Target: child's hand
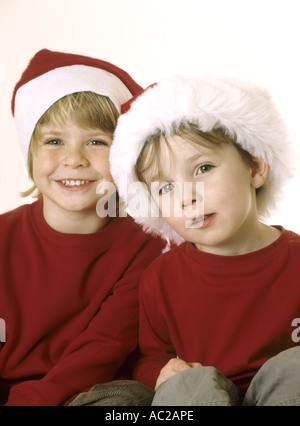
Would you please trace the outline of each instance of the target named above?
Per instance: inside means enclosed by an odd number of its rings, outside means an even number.
[[[160,384],[161,384],[176,374],[189,368],[197,367],[201,367],[202,365],[203,364],[197,362],[189,363],[186,362],[178,358],[174,358],[169,360],[167,364],[163,367],[159,375],[156,383],[155,390],[156,391]]]

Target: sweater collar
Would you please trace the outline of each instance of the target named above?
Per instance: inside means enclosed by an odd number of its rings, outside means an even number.
[[[69,234],[61,233],[55,230],[48,225],[43,215],[43,200],[36,201],[30,207],[30,214],[32,223],[37,232],[49,243],[57,247],[68,247],[84,249],[91,249],[105,247],[111,245],[115,240],[119,238],[120,234],[124,228],[124,221],[128,226],[132,219],[130,218],[113,218],[106,227],[95,233],[89,234]]]
[[[196,249],[192,243],[185,243],[184,248],[185,254],[190,258],[191,258],[204,267],[213,268],[231,268],[235,266],[247,267],[251,268],[254,263],[266,262],[270,258],[280,254],[285,246],[288,244],[290,232],[279,226],[274,226],[281,230],[281,235],[271,244],[257,251],[241,255],[233,256],[223,256],[202,252]]]

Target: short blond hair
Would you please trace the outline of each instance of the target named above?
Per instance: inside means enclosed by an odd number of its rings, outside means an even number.
[[[108,97],[88,91],[84,92],[78,92],[64,96],[54,103],[42,116],[37,123],[31,138],[28,154],[28,171],[30,179],[33,181],[33,159],[38,150],[38,141],[40,137],[41,126],[52,123],[62,124],[71,119],[79,126],[83,128],[99,128],[104,131],[113,135],[117,122],[119,114],[113,103]],[[42,199],[42,195],[37,189],[35,184],[29,189],[22,193],[23,198],[34,194],[34,198]]]
[[[149,171],[152,176],[161,176],[165,167],[161,160],[162,142],[166,145],[169,152],[171,152],[168,139],[164,133],[160,131],[149,137],[145,143],[135,165],[135,172],[138,180],[149,185],[149,182],[146,182],[145,175]],[[251,166],[253,163],[253,158],[251,154],[243,149],[242,147],[233,140],[221,129],[215,129],[209,132],[204,132],[199,129],[198,126],[191,123],[186,123],[175,130],[172,135],[176,135],[182,137],[188,143],[193,143],[205,145],[214,144],[220,145],[225,143],[233,145],[247,164]]]

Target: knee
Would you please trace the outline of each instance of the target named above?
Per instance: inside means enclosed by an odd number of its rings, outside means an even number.
[[[244,402],[245,405],[287,405],[288,401],[299,400],[300,394],[300,346],[288,349],[282,352],[270,359],[262,366],[253,379],[246,394]]]
[[[126,380],[120,380],[103,384],[95,385],[90,391],[80,394],[69,406],[150,406],[154,396],[154,391],[143,384],[134,381]]]

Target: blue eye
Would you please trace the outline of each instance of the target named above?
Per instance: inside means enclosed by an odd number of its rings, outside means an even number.
[[[159,188],[159,195],[163,195],[172,191],[175,187],[176,186],[172,183],[167,183],[163,185]]]
[[[61,145],[62,143],[62,141],[58,139],[52,139],[50,140],[49,140],[45,143],[48,145],[55,145],[53,146],[57,145]]]
[[[90,145],[97,146],[108,146],[108,143],[104,141],[100,140],[93,140],[89,142]]]
[[[196,172],[197,176],[199,174],[203,174],[209,172],[213,167],[213,166],[209,164],[206,164],[199,166]]]

